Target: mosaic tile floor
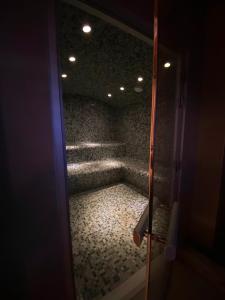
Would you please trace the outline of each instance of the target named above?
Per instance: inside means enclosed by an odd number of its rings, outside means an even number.
[[[70,214],[71,232],[72,240],[76,287],[79,294],[79,299],[90,300],[95,300],[100,299],[106,294],[119,285],[142,267],[144,266],[146,258],[146,241],[143,242],[140,248],[136,247],[132,239],[132,232],[144,209],[148,202],[147,198],[137,192],[132,188],[124,184],[117,184],[112,186],[89,192],[77,194],[71,197],[70,202]],[[167,226],[167,212],[163,207],[159,207],[156,212],[157,217],[153,220],[154,232],[159,231],[161,236],[166,234]],[[153,258],[163,250],[162,245],[155,242],[153,245]]]

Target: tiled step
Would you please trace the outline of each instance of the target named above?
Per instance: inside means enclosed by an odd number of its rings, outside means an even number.
[[[114,183],[116,183],[122,180],[122,165],[120,161],[111,159],[109,160],[104,160],[91,162],[87,162],[72,164],[67,165],[68,172],[69,190],[71,194],[76,192],[80,192]]]
[[[121,157],[125,155],[126,148],[124,143],[111,142],[108,142],[104,143],[81,143],[74,145],[66,146],[67,160],[68,163],[76,163],[90,161],[94,161],[106,159],[110,158]]]

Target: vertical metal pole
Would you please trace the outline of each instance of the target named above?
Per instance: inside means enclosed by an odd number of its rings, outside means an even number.
[[[149,169],[149,216],[148,233],[147,248],[148,246],[147,261],[146,280],[146,284],[145,299],[148,300],[150,299],[150,287],[151,255],[152,233],[152,229],[153,207],[153,193],[154,189],[153,188],[154,166],[154,157],[155,143],[156,121],[156,115],[157,93],[157,88],[158,66],[158,0],[154,0],[154,30],[153,53],[153,61],[152,84],[152,99],[151,112],[150,135],[150,146]]]

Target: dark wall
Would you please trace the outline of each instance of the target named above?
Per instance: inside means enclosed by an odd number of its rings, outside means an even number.
[[[225,139],[225,93],[224,84],[225,80],[224,71],[225,67],[224,58],[225,44],[223,39],[225,22],[225,8],[223,3],[209,5],[207,14],[202,20],[203,27],[201,31],[199,27],[196,31],[196,42],[191,52],[190,61],[189,83],[188,108],[189,108],[185,134],[185,167],[186,173],[183,181],[182,190],[183,203],[184,209],[183,214],[186,220],[184,228],[184,232],[188,240],[209,251],[213,251],[217,225],[217,217],[220,209],[221,201],[220,199],[223,167],[223,162]],[[189,184],[187,178],[191,178],[192,186],[188,191],[187,188]]]
[[[0,254],[2,276],[0,294],[0,299],[17,299],[30,300],[41,299],[70,300],[74,299],[71,253],[71,247],[69,235],[69,224],[65,180],[65,168],[63,142],[63,130],[61,116],[61,103],[59,87],[56,48],[54,12],[55,12],[55,1],[51,0],[39,1],[23,1],[22,4],[16,1],[2,3],[1,10],[1,37],[2,45],[0,49],[1,59],[1,71],[4,75],[1,79],[1,93],[0,112],[2,141],[0,150],[4,149],[3,163],[7,168],[7,172],[3,174],[5,182],[5,194],[1,196],[1,220],[5,225],[0,228],[5,232],[1,237],[1,251],[5,250],[4,255]]]

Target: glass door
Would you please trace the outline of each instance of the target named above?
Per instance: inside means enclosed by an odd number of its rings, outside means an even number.
[[[170,275],[170,268],[171,264],[176,257],[178,223],[179,209],[179,183],[181,172],[182,146],[182,135],[185,116],[184,103],[181,102],[180,91],[180,78],[181,62],[179,57],[174,53],[165,47],[159,44],[158,35],[158,1],[156,0],[154,11],[154,31],[152,69],[152,80],[151,111],[149,151],[149,168],[148,172],[149,182],[149,205],[147,206],[134,230],[134,242],[139,246],[147,237],[147,245],[148,249],[146,269],[146,275],[145,294],[140,295],[142,298],[154,300],[165,299],[167,283]]]

